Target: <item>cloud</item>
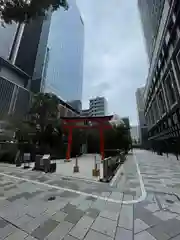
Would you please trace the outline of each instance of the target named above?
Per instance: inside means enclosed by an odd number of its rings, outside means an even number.
[[[137,124],[137,118],[135,92],[137,88],[142,86],[146,80],[148,66],[147,59],[145,52],[143,36],[137,6],[137,0],[130,0],[126,1],[120,0],[77,0],[85,25],[85,39],[84,62],[84,75],[83,98],[83,106],[88,108],[88,99],[98,95],[107,97],[109,113],[116,113],[121,116],[129,116],[132,124]]]

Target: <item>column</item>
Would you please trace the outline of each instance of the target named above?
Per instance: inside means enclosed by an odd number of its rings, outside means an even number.
[[[66,159],[69,160],[70,158],[71,152],[72,138],[72,129],[73,131],[72,127],[69,127],[68,138],[68,143],[66,155]]]
[[[178,75],[177,74],[175,65],[173,61],[174,60],[171,60],[172,68],[174,75],[175,82],[177,87],[176,92],[176,97],[179,97],[180,93],[180,84],[178,79]]]
[[[104,160],[104,138],[103,129],[104,131],[103,127],[101,127],[99,128],[100,134],[100,149],[101,159]]]
[[[162,88],[162,91],[165,102],[166,106],[166,112],[169,111],[169,105],[167,99],[166,92],[163,80],[161,84]]]
[[[22,36],[24,31],[25,24],[23,23],[21,24],[19,24],[17,30],[13,44],[10,55],[9,60],[14,64],[15,64],[17,55],[18,53],[19,48],[21,41]]]

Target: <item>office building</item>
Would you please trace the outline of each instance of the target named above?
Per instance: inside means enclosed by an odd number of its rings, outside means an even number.
[[[143,86],[142,88],[138,88],[136,92],[136,98],[137,108],[139,124],[138,123],[139,136],[140,144],[145,147],[145,144],[146,146],[148,136],[147,135],[147,126],[145,118],[144,109],[144,93],[145,89]]]
[[[82,110],[82,102],[80,100],[76,100],[72,101],[66,102],[79,112],[83,111]]]
[[[131,126],[131,129],[130,129],[132,141],[134,144],[139,144],[140,140],[139,131],[139,126]]]
[[[81,112],[81,116],[86,117],[90,116],[90,109],[83,109]]]
[[[169,147],[173,149],[176,144],[171,145],[178,139],[180,131],[180,67],[180,20],[180,0],[169,1],[171,0],[165,0],[163,3],[163,8],[159,23],[154,14],[154,20],[146,21],[148,22],[142,20],[144,25],[144,29],[149,27],[155,20],[159,27],[154,41],[154,45],[151,59],[149,69],[144,95],[145,103],[144,112],[148,128],[148,139],[154,144],[165,148]],[[146,43],[149,47],[150,45],[146,37]],[[141,16],[142,14],[142,8],[140,8]]]
[[[146,44],[146,48],[148,55],[150,63],[151,61],[152,55],[155,44],[156,38],[158,32],[159,24],[160,26],[160,21],[163,10],[165,0],[138,0],[138,8],[139,6],[141,20],[144,33],[145,40]]]
[[[75,0],[68,0],[69,7],[68,11],[64,11],[62,8],[52,14],[49,36],[48,42],[49,52],[49,60],[47,72],[46,83],[46,91],[49,92],[50,91],[61,97],[65,101],[71,102],[75,100],[80,100],[81,102],[82,96],[83,72],[83,63],[84,41],[84,25],[78,8]]]
[[[21,26],[14,23],[10,25],[0,26],[0,120],[7,118],[8,115],[12,115],[17,118],[20,117],[20,118],[24,115],[27,110],[27,107],[30,99],[30,95],[27,87],[29,82],[30,76],[24,72],[12,63],[12,58],[13,54],[17,49],[17,44],[15,44],[16,39],[17,35],[17,31],[21,29]]]
[[[97,98],[90,99],[89,103],[90,115],[93,116],[106,116],[107,114],[107,100],[103,97],[95,97]]]
[[[12,115],[20,118],[27,112],[29,108],[30,96],[30,91],[37,92],[41,91],[44,76],[46,72],[44,68],[47,67],[46,61],[47,51],[47,42],[49,30],[50,18],[50,14],[45,17],[40,17],[36,19],[25,25],[23,24],[19,25],[15,24],[9,25],[5,25],[5,27],[0,26],[0,70],[0,88],[1,92],[0,99],[0,119],[8,116],[6,115]]]
[[[27,111],[30,98],[30,94],[26,86],[28,84],[30,76],[25,73],[21,70],[9,62],[4,59],[0,57],[0,110],[0,120],[3,119],[7,118],[8,115],[12,115],[17,118],[22,118],[22,117]]]
[[[59,117],[75,117],[80,116],[80,112],[75,109],[70,105],[66,102],[61,99],[59,99]]]
[[[47,68],[48,66],[47,62],[49,61],[49,49],[47,49],[47,44],[51,19],[51,12],[44,17],[39,17],[36,19],[25,25],[20,44],[15,63],[15,65],[25,72],[31,77],[31,81],[30,88],[32,92],[40,92],[42,88],[43,88],[45,84],[45,80],[46,76],[43,74],[48,71],[47,70],[43,68]]]

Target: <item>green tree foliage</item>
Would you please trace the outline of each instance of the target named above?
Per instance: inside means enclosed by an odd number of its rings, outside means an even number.
[[[33,96],[32,104],[30,110],[29,115],[31,122],[35,124],[36,126],[40,131],[41,132],[47,131],[47,127],[50,125],[57,125],[59,110],[58,111],[59,100],[57,96],[53,94],[45,93],[39,93]],[[49,132],[50,130],[50,126],[48,131]]]
[[[57,96],[53,94],[47,93],[39,93],[35,95],[34,96],[32,102],[32,103],[29,114],[29,121],[36,126],[36,139],[39,143],[40,146],[44,148],[44,152],[45,150],[48,152],[54,148],[59,148],[62,144],[62,137],[61,124],[59,116],[59,112],[58,108],[59,104],[59,100]]]
[[[0,0],[0,16],[2,20],[6,23],[12,23],[13,21],[19,23],[24,23],[28,22],[32,19],[34,19],[39,16],[43,16],[50,10],[55,12],[58,8],[63,7],[66,11],[68,8],[68,4],[66,0]]]
[[[132,145],[132,141],[130,136],[130,132],[128,128],[127,129],[124,125],[121,125],[117,126],[113,126],[112,129],[106,130],[105,135],[105,145],[106,149],[118,149],[122,150],[126,153],[130,150]]]
[[[62,144],[62,136],[61,125],[59,117],[59,109],[58,111],[59,100],[55,95],[47,93],[39,93],[34,95],[32,101],[30,110],[26,121],[24,121],[14,124],[16,131],[16,140],[23,142],[28,142],[32,144],[38,144],[42,151],[46,152],[50,152],[51,149],[55,148],[59,148]]]

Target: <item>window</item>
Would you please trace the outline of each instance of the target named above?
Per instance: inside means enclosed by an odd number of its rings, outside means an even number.
[[[179,69],[180,71],[180,52],[178,52],[177,57],[176,57]]]
[[[165,39],[166,44],[167,46],[170,39],[170,35],[169,31],[167,31]]]
[[[171,127],[172,126],[172,122],[170,118],[168,118],[168,126]]]
[[[178,124],[178,117],[176,113],[174,114],[173,115],[173,120],[174,124]]]
[[[166,104],[165,106],[165,100],[163,96],[162,90],[161,89],[158,95],[159,105],[160,111],[162,115],[164,114],[166,109],[165,108]]]
[[[180,9],[180,2],[179,1],[175,1],[174,10],[175,15],[177,15]],[[171,2],[173,1],[171,0],[170,0]]]
[[[165,87],[167,95],[168,103],[169,101],[170,106],[176,102],[175,87],[173,82],[170,76],[170,75],[169,73],[165,81]]]
[[[159,113],[156,99],[153,103],[153,109],[155,121],[159,120]]]
[[[161,60],[159,58],[158,63],[158,68],[160,68],[161,64]]]

